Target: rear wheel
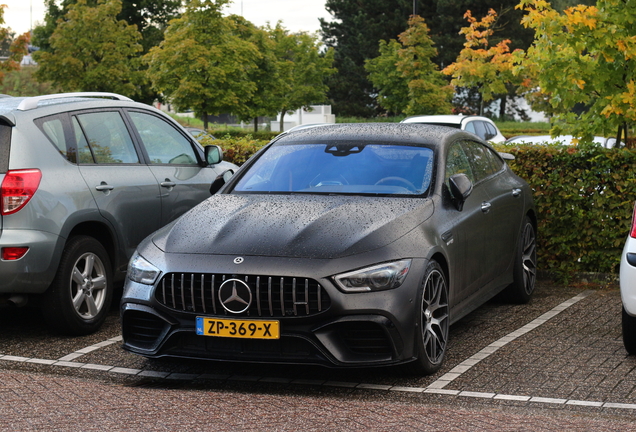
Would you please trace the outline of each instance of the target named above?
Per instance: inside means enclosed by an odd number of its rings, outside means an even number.
[[[518,243],[518,247],[513,270],[513,283],[506,288],[506,293],[510,301],[521,304],[527,303],[530,299],[535,289],[536,277],[536,265],[537,261],[536,250],[536,239],[535,230],[530,218],[526,216],[524,222]]]
[[[101,243],[89,236],[76,236],[70,238],[65,247],[55,279],[45,295],[42,311],[49,324],[57,330],[63,333],[73,335],[83,335],[92,333],[98,330],[104,322],[112,300],[113,290],[112,273],[109,257]]]
[[[622,333],[624,345],[627,352],[631,355],[636,355],[636,317],[631,316],[627,313],[623,306],[622,311]]]
[[[427,266],[422,286],[418,320],[419,331],[416,338],[417,360],[408,365],[411,372],[421,375],[430,375],[439,370],[443,362],[447,347],[449,332],[449,313],[448,288],[443,270],[436,261],[431,261]]]

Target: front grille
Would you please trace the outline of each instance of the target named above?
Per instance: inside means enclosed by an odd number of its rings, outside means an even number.
[[[239,279],[245,282],[250,288],[253,298],[251,305],[246,311],[237,315],[265,317],[283,317],[310,316],[323,312],[330,307],[330,298],[322,286],[315,280],[303,278],[272,276],[216,274],[168,273],[161,279],[155,290],[155,297],[160,304],[175,310],[202,314],[229,315],[220,304],[218,296],[219,288],[224,281],[230,279]]]

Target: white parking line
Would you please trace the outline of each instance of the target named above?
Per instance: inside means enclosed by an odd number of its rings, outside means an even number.
[[[442,389],[480,362],[511,342],[538,327],[594,292],[593,290],[587,290],[560,304],[524,326],[492,343],[484,348],[480,351],[455,367],[431,384],[428,388],[438,389]]]
[[[636,404],[535,397],[524,395],[512,395],[496,393],[461,391],[443,388],[480,361],[497,351],[501,347],[534,329],[594,292],[595,291],[585,291],[558,306],[517,330],[491,344],[454,368],[448,373],[427,387],[410,387],[336,381],[324,381],[281,378],[282,377],[262,377],[220,374],[202,374],[172,373],[95,364],[74,362],[70,360],[105,346],[121,341],[121,336],[84,348],[57,360],[31,358],[7,355],[0,355],[0,361],[33,363],[61,367],[67,367],[96,370],[125,375],[173,380],[183,380],[192,381],[208,379],[219,380],[249,381],[298,385],[304,385],[362,389],[372,391],[407,392],[432,394],[479,399],[486,399],[525,402],[532,404],[550,404],[626,410],[636,410]]]
[[[58,361],[71,361],[96,350],[114,344],[123,340],[121,335],[99,343],[86,347],[65,356],[58,359]]]

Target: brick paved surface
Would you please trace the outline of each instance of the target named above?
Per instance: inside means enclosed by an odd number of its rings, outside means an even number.
[[[0,430],[225,430],[363,430],[559,431],[636,431],[636,357],[628,356],[622,346],[620,323],[620,296],[617,288],[598,288],[582,297],[583,289],[558,287],[542,283],[530,305],[510,305],[493,300],[452,327],[449,353],[442,371],[430,377],[408,377],[392,369],[346,370],[285,366],[230,364],[188,361],[151,361],[122,351],[117,341],[121,331],[115,309],[103,330],[93,335],[79,338],[67,338],[48,333],[36,310],[0,310]],[[540,325],[508,343],[463,372],[442,388],[446,395],[428,392],[449,372],[480,352],[575,297],[581,298]]]
[[[74,378],[9,371],[0,373],[0,429],[4,431],[36,431],[47,430],[70,431],[132,430],[199,431],[234,431],[239,430],[266,431],[440,431],[518,431],[522,430],[535,431],[579,430],[584,431],[623,431],[636,430],[636,424],[628,419],[599,418],[593,413],[562,412],[501,406],[495,407],[461,407],[436,404],[420,401],[385,401],[374,398],[366,400],[347,395],[310,396],[289,392],[285,394],[247,393],[217,390],[150,388],[112,385]]]

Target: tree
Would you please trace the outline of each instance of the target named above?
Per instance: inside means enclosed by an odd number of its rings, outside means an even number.
[[[539,88],[548,98],[555,115],[554,125],[551,132],[555,135],[569,133],[587,140],[594,135],[607,135],[617,131],[618,139],[626,131],[628,125],[636,120],[636,11],[636,0],[599,0],[596,6],[577,5],[559,13],[544,0],[523,0],[519,5],[528,13],[522,23],[535,31],[535,41],[526,53],[517,53],[519,64],[517,71],[534,75]]]
[[[429,30],[423,19],[418,16],[412,16],[408,23],[410,27],[398,36],[400,41],[380,42],[380,48],[381,55],[375,59],[367,61],[367,69],[370,73],[370,78],[375,86],[380,89],[379,103],[388,109],[394,109],[398,112],[403,112],[408,115],[421,114],[436,114],[449,113],[452,107],[450,103],[453,91],[445,80],[435,64],[431,60],[437,53],[428,34]]]
[[[493,28],[497,19],[497,13],[491,8],[487,15],[480,21],[473,17],[471,11],[467,11],[464,16],[469,21],[469,26],[461,29],[460,33],[465,35],[466,42],[456,61],[445,68],[442,72],[453,77],[451,84],[455,86],[467,88],[476,87],[481,96],[482,106],[479,113],[483,115],[483,102],[489,102],[499,95],[504,102],[509,92],[516,93],[515,89],[522,85],[522,78],[513,74],[514,58],[509,48],[510,40],[503,40],[491,47],[489,41],[494,32]],[[502,119],[505,114],[505,101],[499,112]]]
[[[166,31],[165,37],[160,45],[151,49],[144,59],[148,66],[148,72],[154,89],[162,93],[179,108],[192,108],[196,113],[204,118],[204,128],[207,128],[207,116],[211,114],[233,113],[241,118],[252,114],[244,101],[250,101],[257,90],[257,85],[251,79],[253,70],[257,68],[262,55],[254,43],[242,39],[236,21],[222,16],[221,9],[230,0],[193,0],[188,3],[182,16],[172,21]]]
[[[1,85],[7,72],[16,71],[20,69],[20,63],[22,59],[27,52],[27,48],[29,40],[29,35],[26,33],[16,38],[14,33],[9,29],[4,27],[0,27],[0,41],[2,41],[2,47],[5,51],[4,56],[8,57],[0,62],[0,83]],[[5,25],[4,14],[4,9],[7,5],[0,5],[0,26]]]
[[[409,95],[408,83],[396,66],[399,60],[398,52],[403,47],[397,40],[393,39],[387,42],[382,39],[379,43],[379,56],[373,59],[367,60],[365,64],[365,68],[369,74],[369,79],[378,90],[377,103],[391,114],[400,114],[405,112],[408,103]]]
[[[183,0],[122,0],[120,11],[117,15],[117,20],[125,20],[128,24],[136,26],[142,37],[139,42],[143,49],[138,53],[139,57],[148,52],[150,48],[159,44],[163,38],[163,33],[169,21],[178,15]],[[63,22],[71,6],[77,4],[78,0],[45,0],[46,12],[43,24],[33,28],[33,45],[37,46],[41,51],[52,52],[50,40],[59,23]],[[146,103],[150,103],[161,97],[150,88],[150,84],[146,81],[139,84],[136,99]],[[88,6],[97,6],[99,0],[85,0]]]
[[[327,0],[325,7],[336,20],[330,22],[320,19],[324,44],[334,49],[334,66],[338,71],[328,79],[329,95],[333,110],[337,115],[371,117],[379,113],[375,98],[376,90],[368,79],[364,66],[365,60],[378,57],[378,41],[394,39],[407,28],[407,20],[412,11],[412,2],[408,0]]]
[[[64,21],[60,22],[50,38],[51,51],[38,51],[34,53],[34,59],[40,67],[36,74],[39,80],[49,81],[66,91],[97,91],[114,92],[129,96],[134,96],[139,93],[139,85],[143,82],[144,76],[140,70],[137,55],[142,49],[138,42],[141,36],[134,26],[116,18],[121,8],[121,0],[100,0],[96,7],[88,6],[85,0],[80,0],[74,5],[70,6]]]
[[[279,61],[278,66],[279,82],[277,86],[271,89],[269,95],[277,110],[281,113],[279,130],[283,132],[284,118],[285,114],[310,105],[326,101],[328,88],[325,80],[336,71],[332,67],[334,54],[333,49],[329,49],[325,52],[321,52],[321,46],[316,36],[305,33],[290,33],[279,25],[274,28],[268,29],[275,43],[274,48],[274,55]]]

